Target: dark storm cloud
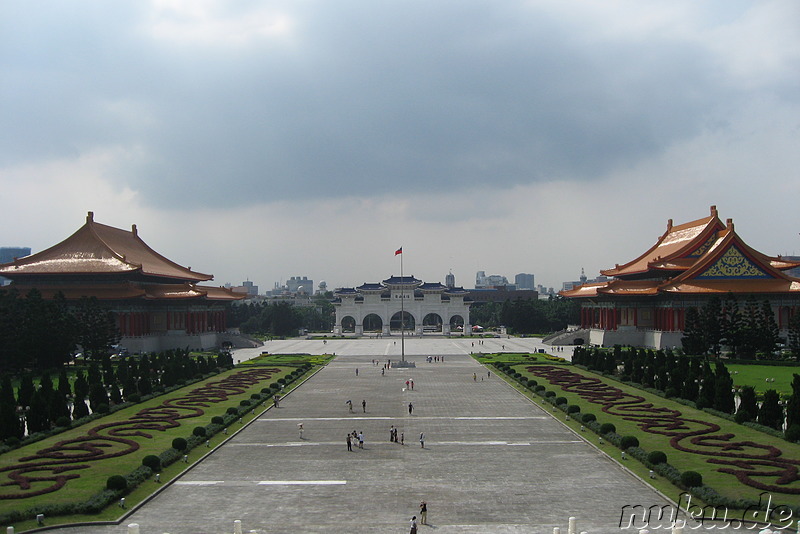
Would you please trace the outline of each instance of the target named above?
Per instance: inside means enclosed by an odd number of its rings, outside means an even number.
[[[603,36],[582,17],[527,7],[525,3],[461,2],[348,2],[288,3],[284,6],[293,21],[288,38],[265,37],[240,44],[153,36],[147,29],[153,22],[136,3],[90,4],[85,10],[61,8],[40,19],[21,7],[3,25],[4,101],[14,103],[1,111],[4,123],[16,125],[2,134],[0,154],[3,166],[46,158],[69,157],[98,145],[136,145],[146,154],[140,163],[119,170],[119,176],[155,204],[189,200],[196,205],[241,205],[258,201],[344,195],[437,192],[475,187],[487,183],[501,187],[554,179],[590,180],[620,166],[629,166],[702,129],[718,103],[744,96],[720,81],[714,59],[698,45],[667,37]]]

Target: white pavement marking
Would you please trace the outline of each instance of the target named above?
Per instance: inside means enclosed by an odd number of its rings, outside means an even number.
[[[572,444],[579,444],[586,443],[582,440],[547,440],[522,442],[492,441],[432,441],[426,440],[426,444],[435,445],[454,445],[477,446],[526,446]],[[310,446],[334,446],[338,447],[342,446],[342,442],[336,441],[328,441],[326,442],[314,442],[294,443],[290,442],[282,443],[230,443],[225,446],[231,447],[287,447]],[[372,449],[385,446],[396,447],[397,444],[380,441],[370,443],[368,448]]]
[[[416,420],[518,420],[547,420],[552,418],[548,416],[477,416],[473,417],[469,416],[412,416]],[[256,421],[263,422],[326,421],[374,420],[394,420],[406,417],[405,416],[391,417],[381,416],[369,417],[359,416],[343,417],[297,418],[260,418]]]
[[[327,480],[305,481],[301,480],[289,481],[285,481],[276,480],[274,481],[262,481],[258,482],[258,485],[345,485],[348,483],[343,480]]]
[[[178,485],[204,486],[223,484],[225,481],[177,481],[173,484]]]

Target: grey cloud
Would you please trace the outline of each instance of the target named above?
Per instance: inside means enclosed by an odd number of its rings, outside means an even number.
[[[362,194],[417,194],[492,185],[510,186],[548,179],[590,180],[616,167],[630,165],[703,128],[718,102],[745,96],[716,77],[714,61],[700,46],[662,37],[637,41],[585,39],[584,29],[561,16],[515,3],[479,2],[393,3],[319,2],[298,13],[297,44],[283,47],[269,40],[241,48],[158,44],[141,32],[141,14],[130,4],[123,8],[93,7],[91,14],[58,12],[39,27],[34,19],[14,36],[17,47],[2,62],[13,62],[11,82],[2,97],[17,104],[0,114],[17,129],[1,134],[3,165],[42,157],[69,156],[99,144],[138,144],[150,155],[146,163],[119,171],[154,204],[190,201],[196,204],[243,205],[254,201]],[[104,102],[129,102],[152,115],[153,120],[123,122],[114,114],[104,112]],[[44,47],[36,42],[38,32],[54,32]],[[18,59],[18,53],[33,59],[29,64]]]

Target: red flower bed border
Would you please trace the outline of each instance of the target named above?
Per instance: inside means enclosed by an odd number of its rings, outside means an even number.
[[[639,428],[646,432],[668,436],[672,447],[683,452],[708,456],[707,463],[724,466],[716,471],[733,475],[743,484],[766,491],[787,494],[800,494],[800,487],[792,487],[788,485],[799,480],[798,471],[800,461],[783,457],[783,452],[777,447],[752,441],[736,441],[733,433],[720,433],[721,427],[714,423],[686,417],[679,411],[664,407],[658,407],[641,396],[629,394],[598,379],[572,372],[562,366],[537,365],[525,368],[531,374],[545,379],[565,391],[576,393],[584,400],[601,406],[603,412],[638,423]],[[763,482],[767,478],[772,482]]]
[[[90,467],[89,461],[99,461],[131,454],[140,448],[139,443],[133,437],[152,438],[155,433],[181,426],[181,420],[203,416],[205,408],[217,403],[227,401],[230,397],[244,393],[251,387],[281,372],[279,368],[255,368],[239,371],[221,380],[209,382],[203,386],[192,390],[184,396],[166,399],[158,406],[141,410],[127,420],[100,424],[88,430],[86,434],[72,439],[60,441],[51,447],[40,450],[34,455],[20,458],[18,463],[0,468],[0,473],[4,473],[9,480],[0,484],[0,499],[24,499],[53,492],[63,488],[68,480],[80,477],[79,471]],[[49,486],[36,490],[31,489],[34,483],[52,481]],[[20,491],[6,491],[14,486]]]

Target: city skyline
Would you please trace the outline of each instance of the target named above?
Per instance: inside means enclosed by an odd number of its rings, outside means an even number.
[[[575,0],[406,2],[395,4],[350,1],[318,2],[229,3],[215,0],[54,4],[44,11],[20,0],[0,6],[0,61],[4,101],[0,116],[9,127],[0,133],[0,245],[32,247],[34,253],[62,241],[79,227],[90,210],[101,223],[126,229],[135,223],[147,244],[179,263],[213,274],[215,285],[253,280],[264,288],[298,274],[336,286],[355,286],[401,273],[394,251],[403,246],[405,273],[440,283],[452,271],[459,286],[470,287],[478,270],[501,274],[534,273],[537,285],[557,288],[584,269],[588,278],[638,255],[665,231],[668,218],[678,224],[702,218],[716,204],[722,219],[732,218],[748,243],[768,255],[800,255],[798,124],[800,120],[800,5],[791,0],[691,2],[620,1],[591,4]]]

